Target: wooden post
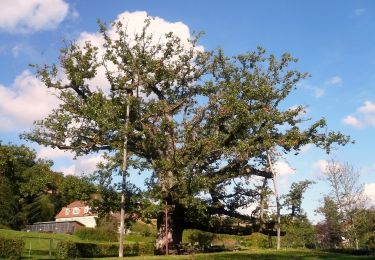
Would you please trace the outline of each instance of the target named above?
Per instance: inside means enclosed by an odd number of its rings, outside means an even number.
[[[52,251],[53,243],[53,239],[50,239],[49,244],[49,256],[52,256]]]
[[[165,243],[166,255],[168,255],[168,241],[169,243],[168,236],[168,206],[166,201],[165,210]]]

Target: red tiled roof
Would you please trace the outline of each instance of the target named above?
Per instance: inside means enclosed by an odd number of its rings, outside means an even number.
[[[82,201],[74,201],[67,206],[62,208],[60,212],[56,215],[55,219],[62,218],[72,218],[88,216],[96,216],[96,214],[93,214],[90,209],[85,214],[85,207],[87,207],[87,205]]]

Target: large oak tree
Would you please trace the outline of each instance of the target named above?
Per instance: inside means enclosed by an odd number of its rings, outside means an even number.
[[[303,106],[283,110],[279,107],[301,80],[308,75],[287,67],[296,60],[286,53],[279,59],[259,48],[255,51],[229,58],[222,51],[206,52],[197,47],[197,39],[190,39],[188,44],[170,32],[157,41],[148,31],[148,25],[153,20],[147,20],[143,29],[134,35],[129,33],[121,22],[112,23],[112,29],[117,33],[108,33],[107,27],[101,24],[100,31],[105,43],[99,48],[88,41],[84,46],[74,43],[62,49],[59,66],[37,66],[37,74],[48,88],[56,89],[61,103],[48,117],[35,123],[35,129],[31,132],[24,134],[25,138],[43,145],[74,151],[77,156],[103,151],[117,159],[120,166],[126,143],[130,158],[139,160],[153,172],[149,185],[153,200],[163,205],[168,204],[170,210],[168,235],[170,243],[177,246],[181,241],[184,228],[197,228],[210,231],[244,234],[263,229],[254,217],[238,213],[237,209],[247,205],[262,194],[256,189],[247,189],[242,180],[254,176],[272,178],[266,159],[266,152],[273,149],[287,153],[292,151],[297,153],[302,146],[312,143],[328,151],[333,143],[346,144],[349,138],[339,133],[326,131],[326,121],[322,119],[305,128],[301,128]],[[104,68],[110,88],[94,88],[88,84],[98,74],[99,68]],[[163,252],[165,231],[163,215],[159,213],[158,222],[159,235],[155,246],[159,252]],[[243,225],[234,226],[232,219],[241,219]],[[57,78],[61,71],[66,76],[67,82]],[[134,163],[136,169],[140,164]]]

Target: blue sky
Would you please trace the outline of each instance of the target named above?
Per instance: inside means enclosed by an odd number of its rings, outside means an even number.
[[[0,1],[0,138],[3,142],[23,143],[18,137],[19,133],[30,128],[33,120],[43,117],[56,104],[48,96],[40,82],[34,78],[28,64],[40,64],[56,62],[63,39],[72,40],[93,39],[97,30],[97,19],[108,22],[116,19],[120,15],[136,20],[144,14],[138,11],[145,11],[149,16],[159,17],[163,30],[168,30],[169,25],[186,36],[186,28],[192,33],[204,30],[205,34],[200,43],[207,50],[222,47],[229,56],[253,50],[258,46],[262,46],[272,53],[279,55],[287,51],[299,59],[297,69],[310,73],[311,77],[303,82],[284,105],[288,107],[300,104],[308,105],[307,117],[317,120],[321,117],[326,117],[330,130],[338,130],[350,135],[357,143],[339,148],[333,154],[336,159],[349,162],[362,172],[360,181],[365,185],[366,192],[375,204],[375,33],[375,3],[371,1],[196,1],[122,1],[15,0]],[[306,147],[303,153],[298,156],[289,155],[277,165],[280,175],[282,191],[286,191],[292,182],[304,179],[313,179],[319,182],[307,192],[304,202],[304,207],[312,219],[320,219],[313,214],[323,194],[327,192],[327,186],[319,180],[324,163],[329,157],[323,152],[311,147]],[[54,150],[41,148],[34,144],[28,144],[38,151],[39,156],[54,159],[55,169],[72,174],[92,170],[99,159],[96,155],[74,161],[71,155]],[[134,175],[131,179],[141,186],[142,178]]]

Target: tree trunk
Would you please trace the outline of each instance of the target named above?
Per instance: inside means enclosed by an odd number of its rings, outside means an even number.
[[[158,235],[155,243],[155,254],[159,255],[166,254],[166,234],[168,234],[168,248],[170,254],[179,254],[179,247],[182,241],[182,236],[184,228],[184,208],[177,204],[169,207],[168,212],[169,210],[168,219],[168,232],[166,232],[165,225],[166,224],[165,217],[165,211],[158,213],[157,224]]]

